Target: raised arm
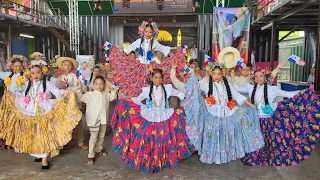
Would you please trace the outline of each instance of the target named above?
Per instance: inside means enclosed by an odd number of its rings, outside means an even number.
[[[282,88],[276,86],[272,86],[272,92],[274,92],[277,97],[282,97],[291,98],[299,92],[301,91],[285,91],[281,89]]]
[[[185,93],[185,84],[179,80],[177,79],[176,74],[176,69],[172,68],[170,74],[170,78],[174,86],[180,91],[184,93]]]
[[[140,47],[141,41],[141,39],[138,39],[131,44],[127,46],[123,47],[124,51],[126,54],[130,54],[131,52],[136,50],[136,49]]]
[[[171,49],[171,47],[162,45],[157,41],[154,41],[153,44],[153,51],[159,51],[163,53],[166,58],[169,54]]]

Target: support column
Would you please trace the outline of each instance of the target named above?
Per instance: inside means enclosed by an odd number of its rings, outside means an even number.
[[[273,70],[274,66],[274,63],[276,55],[276,43],[277,33],[276,26],[277,28],[277,24],[278,23],[274,22],[272,24],[271,36],[270,51],[270,66]]]
[[[320,18],[318,18],[318,32],[317,47],[317,56],[315,64],[315,68],[316,70],[315,75],[315,79],[314,90],[319,93],[320,91],[320,33],[319,35],[320,31]],[[320,16],[320,4],[319,6],[318,13],[318,17]]]
[[[11,48],[12,50],[11,46],[12,48],[12,36],[11,25],[8,25],[7,32],[7,58],[8,60],[10,56],[11,58],[12,53],[10,52],[12,52]]]

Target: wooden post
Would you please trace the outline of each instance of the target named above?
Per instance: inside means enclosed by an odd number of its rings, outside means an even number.
[[[270,66],[273,70],[274,66],[274,64],[276,53],[276,38],[278,37],[277,34],[276,26],[277,28],[277,23],[274,21],[272,24],[271,36],[270,51]]]
[[[314,90],[319,93],[320,91],[320,33],[319,35],[320,31],[320,18],[318,18],[318,32],[317,47],[317,56],[315,64],[315,70],[316,68],[315,77]],[[319,13],[318,17],[320,16],[320,6],[319,4],[318,15]]]

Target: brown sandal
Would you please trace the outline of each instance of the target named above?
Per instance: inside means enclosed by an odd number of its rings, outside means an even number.
[[[94,163],[94,158],[88,158],[88,163],[89,165],[93,165]]]

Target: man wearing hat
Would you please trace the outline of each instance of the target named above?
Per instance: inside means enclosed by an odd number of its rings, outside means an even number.
[[[81,88],[81,84],[80,87],[78,85],[79,81],[76,76],[73,72],[75,69],[79,67],[79,62],[72,58],[66,57],[60,57],[56,59],[56,63],[59,69],[63,70],[64,74],[60,75],[57,79],[57,86],[59,89],[63,89],[68,90],[75,93],[77,97],[78,101],[82,94]],[[73,138],[74,136],[77,141],[78,146],[83,149],[88,149],[88,146],[84,145],[83,141],[84,141],[83,129],[82,124],[82,119],[74,130],[73,133]],[[71,141],[65,148],[68,149],[74,144]],[[79,100],[78,103],[80,109],[82,105],[82,104]]]

